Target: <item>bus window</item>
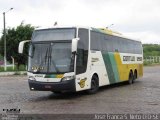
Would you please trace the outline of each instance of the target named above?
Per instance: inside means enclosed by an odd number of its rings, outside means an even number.
[[[88,55],[88,45],[89,37],[88,30],[86,29],[79,29],[78,34],[78,36],[80,39],[78,43],[77,55],[76,70],[76,74],[80,74],[85,72],[87,67]]]

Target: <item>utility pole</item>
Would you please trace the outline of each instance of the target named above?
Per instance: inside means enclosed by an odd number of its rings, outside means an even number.
[[[6,71],[7,70],[6,65],[6,33],[5,20],[5,12],[3,12],[4,24],[4,71]]]
[[[3,12],[3,16],[4,24],[4,71],[8,70],[7,69],[7,65],[6,54],[6,27],[5,18],[5,14],[9,11],[13,9],[14,8],[10,8],[7,12]]]

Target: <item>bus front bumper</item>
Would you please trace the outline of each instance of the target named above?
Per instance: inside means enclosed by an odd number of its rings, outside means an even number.
[[[45,91],[60,92],[64,92],[62,91],[69,92],[74,92],[76,91],[75,84],[75,80],[73,79],[74,80],[70,80],[59,82],[43,82],[28,80],[29,85],[30,89],[30,90],[41,91]]]

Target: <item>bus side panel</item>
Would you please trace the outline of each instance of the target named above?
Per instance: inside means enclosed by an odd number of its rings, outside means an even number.
[[[129,69],[129,65],[127,64],[123,64],[120,56],[120,53],[114,53],[115,58],[117,65],[119,75],[119,79],[120,81],[124,81],[128,80]]]
[[[120,81],[124,81],[128,80],[129,74],[131,69],[133,72],[133,74],[136,69],[137,71],[137,75],[138,75],[137,77],[143,76],[143,62],[141,61],[137,61],[138,56],[139,57],[142,57],[142,55],[133,54],[129,54],[125,53],[126,54],[122,53],[114,53],[115,59],[117,64],[120,80]],[[134,58],[134,60],[132,61],[123,61],[123,57],[126,56],[133,56]]]
[[[115,53],[110,52],[106,53],[108,52],[102,54],[104,61],[107,73],[108,73],[108,77],[110,82],[110,84],[116,83],[124,81],[127,81],[129,76],[130,70],[132,70],[134,74],[135,69],[136,71],[137,69],[137,75],[138,75],[137,77],[143,76],[143,62],[141,61],[137,61],[138,56],[139,57],[142,57],[142,55],[122,53],[115,52]],[[133,56],[135,60],[133,61],[125,61],[124,63],[123,59],[123,56]]]
[[[138,68],[138,77],[142,77],[143,75],[143,64],[140,64]]]
[[[139,77],[143,75],[143,66],[142,61],[137,61],[137,57],[142,57],[142,55],[122,53],[114,52],[116,53],[110,52],[103,53],[100,51],[93,51],[95,52],[90,52],[88,58],[88,63],[86,72],[78,75],[76,75],[76,91],[79,91],[83,90],[90,89],[91,85],[91,80],[94,73],[95,73],[98,75],[99,79],[99,86],[102,86],[116,83],[126,81],[128,80],[130,70],[134,71],[137,70],[137,77]],[[123,57],[125,56],[133,56],[135,57],[135,61],[123,61]]]
[[[91,82],[92,76],[96,73],[98,75],[99,81],[99,86],[102,86],[110,84],[106,70],[104,62],[101,51],[96,51],[92,52],[89,52],[87,67],[87,69],[85,73],[80,74],[76,75],[76,91],[79,91],[89,89],[91,88]]]
[[[107,73],[108,73],[108,76],[110,83],[111,84],[119,82],[119,74],[117,66],[117,63],[115,59],[114,53],[110,52],[106,53],[108,52],[102,54],[104,61]]]
[[[90,55],[90,62],[91,60],[90,67],[90,71],[89,69],[91,76],[92,77],[94,73],[98,73],[97,74],[99,78],[99,86],[102,86],[110,84],[110,83],[107,72],[106,70],[104,61],[103,56],[101,51],[93,51],[95,52],[91,52]]]

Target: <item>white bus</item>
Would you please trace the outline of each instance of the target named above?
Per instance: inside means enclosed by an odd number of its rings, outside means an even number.
[[[104,86],[125,81],[128,81],[130,84],[133,83],[136,78],[143,76],[143,51],[141,42],[123,37],[123,36],[110,30],[104,29],[91,28],[75,27],[70,27],[66,28],[55,28],[35,30],[32,35],[32,39],[20,42],[19,47],[19,53],[23,53],[23,47],[25,42],[30,42],[29,54],[28,63],[28,79],[30,90],[47,91],[51,91],[56,93],[65,92],[72,92],[86,90],[90,93],[95,93],[100,86]]]

